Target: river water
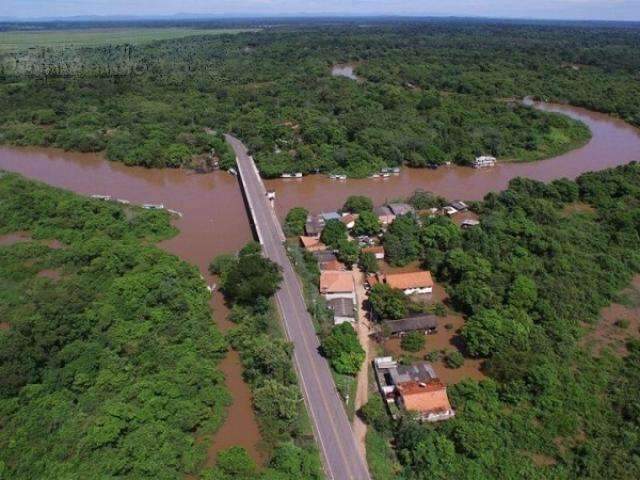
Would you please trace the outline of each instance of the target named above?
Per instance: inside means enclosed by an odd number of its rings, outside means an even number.
[[[349,195],[368,195],[378,204],[400,197],[405,197],[417,189],[424,189],[451,199],[478,200],[491,191],[503,190],[512,178],[522,176],[544,181],[565,177],[573,179],[585,171],[598,170],[640,160],[640,131],[624,122],[606,115],[579,108],[564,105],[535,103],[539,110],[561,113],[584,122],[592,131],[592,139],[583,147],[550,159],[525,163],[498,163],[495,168],[477,169],[456,166],[442,167],[435,170],[403,168],[400,174],[388,178],[366,179],[332,180],[323,175],[314,175],[298,179],[273,179],[265,182],[268,189],[276,191],[276,207],[281,218],[294,206],[302,206],[315,213],[340,207]]]
[[[166,207],[182,212],[184,216],[174,222],[180,232],[176,237],[161,243],[161,247],[198,267],[209,283],[216,281],[207,274],[207,264],[216,254],[237,250],[251,239],[251,231],[237,179],[224,171],[198,175],[182,170],[155,170],[126,166],[105,160],[102,155],[72,153],[54,149],[0,147],[0,168],[21,173],[25,176],[82,194],[102,194],[125,199],[135,203],[163,203]],[[574,178],[585,171],[601,169],[640,160],[640,131],[620,121],[604,115],[569,106],[538,104],[539,109],[563,113],[586,123],[594,136],[585,147],[551,159],[529,163],[507,163],[483,170],[452,166],[433,170],[403,169],[401,174],[385,179],[370,179],[338,181],[319,175],[287,180],[267,180],[267,188],[277,192],[276,207],[281,218],[293,206],[303,206],[314,212],[332,210],[340,207],[349,195],[360,194],[371,196],[376,203],[407,196],[419,187],[450,198],[467,200],[480,199],[488,192],[504,189],[511,178],[522,176],[543,180],[565,177]],[[210,443],[208,463],[212,463],[218,450],[234,445],[244,446],[258,462],[263,458],[259,448],[260,435],[251,406],[251,392],[242,379],[242,371],[237,354],[231,351],[220,366],[226,377],[233,399],[226,421]],[[216,293],[211,301],[215,320],[222,330],[229,328],[229,322],[225,320],[227,310],[220,295]]]

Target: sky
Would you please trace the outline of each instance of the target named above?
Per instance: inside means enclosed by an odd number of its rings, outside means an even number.
[[[104,16],[115,15],[160,16],[179,14],[242,16],[253,15],[257,16],[342,14],[347,15],[460,16],[519,18],[640,21],[640,0],[420,0],[0,0],[0,17],[28,18],[97,15]]]

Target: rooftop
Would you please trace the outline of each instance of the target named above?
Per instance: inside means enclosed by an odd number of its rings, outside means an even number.
[[[314,256],[318,262],[323,262],[330,261],[338,259],[337,258],[334,252],[327,250],[323,251],[312,252]]]
[[[353,293],[355,289],[354,281],[351,272],[331,271],[322,271],[320,277],[320,292],[324,294],[329,293]]]
[[[446,386],[437,379],[427,382],[419,382],[411,381],[397,385],[397,390],[403,399],[405,408],[410,411],[415,411],[425,413],[447,412],[451,411],[451,406],[446,391]]]
[[[387,320],[383,322],[385,329],[388,329],[390,334],[392,335],[404,332],[407,332],[423,330],[429,330],[436,329],[438,325],[438,317],[434,315],[417,315],[398,320]]]
[[[312,236],[300,236],[300,241],[304,248],[308,249],[313,248],[319,248],[326,247],[319,239],[318,237]]]
[[[355,318],[355,304],[352,298],[335,298],[337,299],[332,299],[327,302],[328,307],[333,311],[335,316],[344,317]]]
[[[411,381],[418,382],[428,382],[437,378],[436,372],[431,364],[427,362],[419,362],[409,365],[398,365],[395,370],[391,372],[392,377],[396,385],[402,383]]]
[[[431,274],[429,271],[416,271],[416,272],[388,274],[384,276],[384,281],[393,288],[404,290],[408,289],[417,288],[433,287],[433,282]]]
[[[397,216],[409,214],[414,212],[414,208],[410,205],[405,203],[389,203],[388,207],[394,215],[398,215]]]

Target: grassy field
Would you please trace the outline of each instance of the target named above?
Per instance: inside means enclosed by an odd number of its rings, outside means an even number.
[[[111,28],[71,30],[12,31],[0,32],[0,52],[15,52],[27,49],[31,47],[67,47],[112,45],[125,44],[140,44],[160,40],[179,38],[196,35],[209,35],[232,34],[257,30],[251,29],[205,29],[172,27],[162,28]]]

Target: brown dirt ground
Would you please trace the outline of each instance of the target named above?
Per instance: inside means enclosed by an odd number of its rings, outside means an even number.
[[[598,324],[594,326],[587,326],[589,331],[582,340],[582,344],[598,355],[606,347],[623,356],[627,353],[626,344],[628,339],[640,336],[640,275],[636,275],[629,286],[621,292],[620,296],[622,303],[614,303],[603,309]],[[617,323],[622,320],[628,322],[628,326],[624,328]]]

